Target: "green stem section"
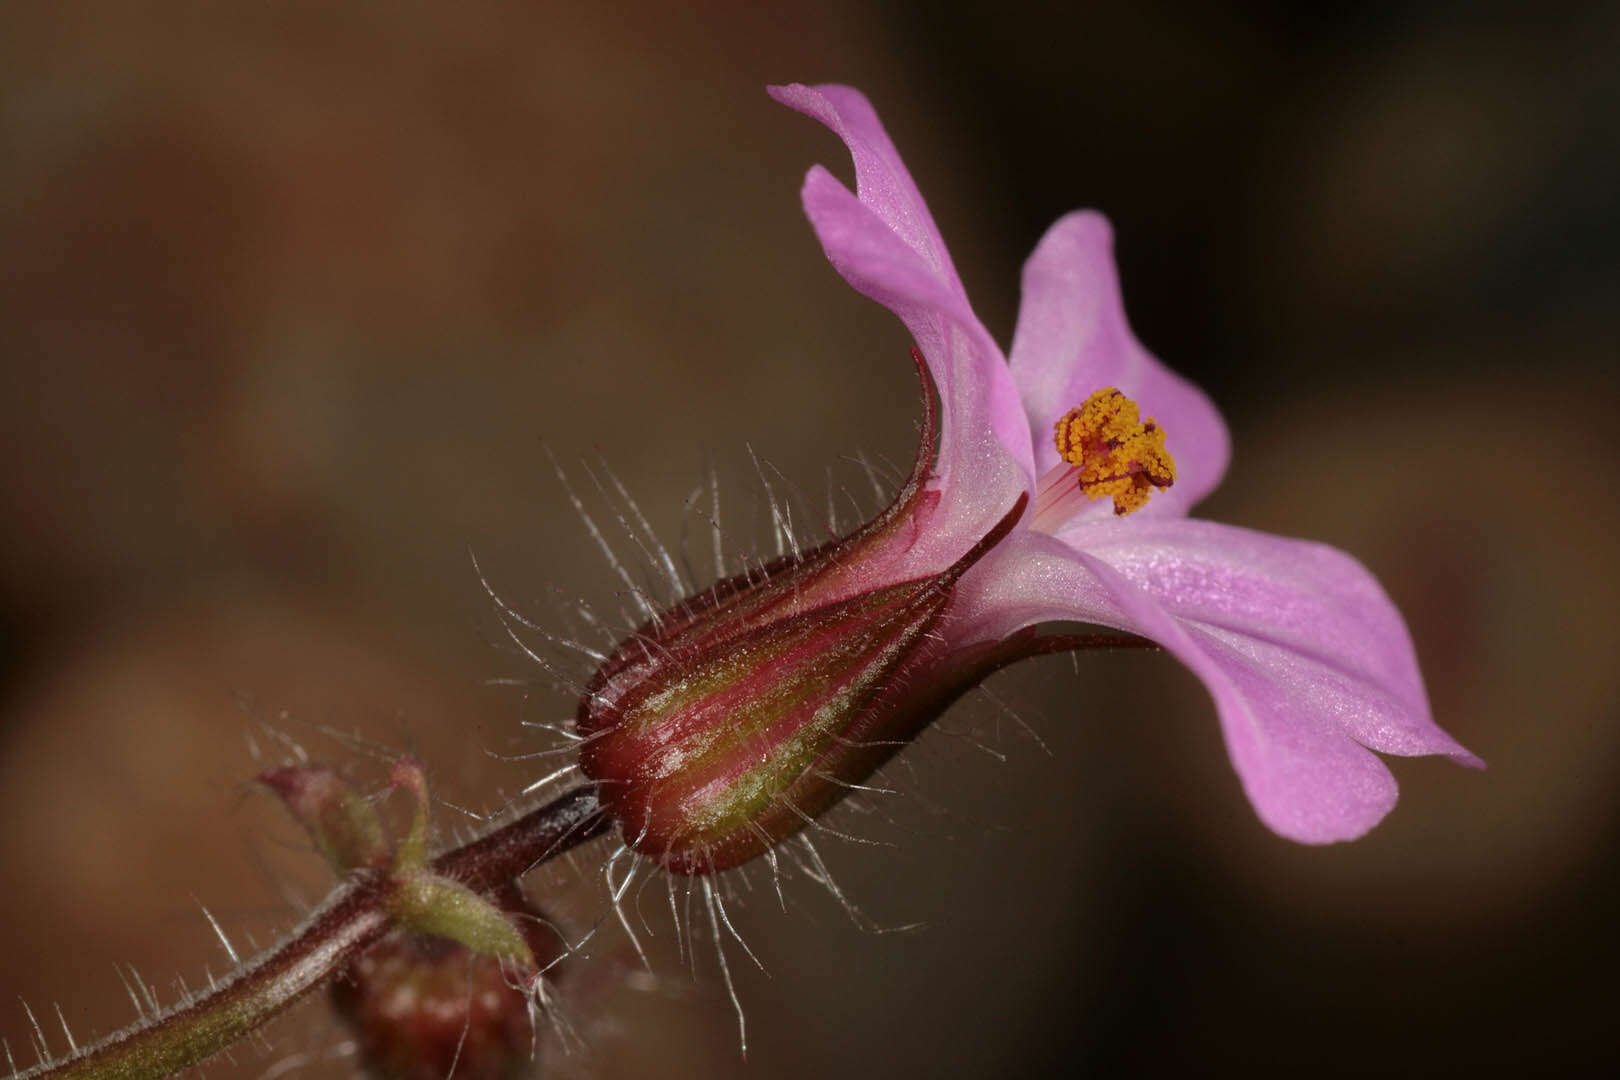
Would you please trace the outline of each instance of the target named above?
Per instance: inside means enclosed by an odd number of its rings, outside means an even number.
[[[289,937],[207,991],[141,1020],[69,1056],[20,1073],[15,1080],[157,1080],[205,1060],[255,1030],[335,972],[394,925],[391,899],[396,885],[382,877],[370,875],[337,888]],[[536,866],[606,831],[610,822],[600,809],[594,787],[581,787],[432,860],[432,870],[482,894],[497,891]]]

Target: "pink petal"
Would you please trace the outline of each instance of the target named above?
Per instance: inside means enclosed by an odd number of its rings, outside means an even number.
[[[1246,792],[1265,824],[1284,836],[1310,844],[1355,839],[1379,822],[1397,800],[1395,778],[1369,749],[1404,756],[1442,753],[1468,766],[1483,763],[1433,723],[1405,624],[1376,582],[1353,558],[1328,547],[1206,522],[1167,519],[1108,522],[1070,530],[1063,541],[1032,532],[1014,536],[963,581],[959,599],[964,618],[951,632],[965,641],[1003,635],[1020,626],[1060,619],[1093,622],[1135,632],[1156,640],[1197,674],[1215,699],[1230,755]]]
[[[1127,321],[1112,252],[1112,229],[1099,213],[1085,211],[1068,214],[1049,229],[1024,266],[1021,308],[1011,350],[1011,369],[1035,439],[1034,456],[1038,475],[1058,461],[1049,433],[1057,419],[1098,389],[1114,386],[1139,403],[1144,418],[1154,418],[1166,432],[1166,446],[1177,463],[1177,481],[1169,491],[1155,494],[1142,513],[1182,515],[1220,482],[1230,455],[1229,435],[1217,410],[1199,389],[1164,366],[1137,341]],[[1105,499],[1084,516],[1101,518],[1109,513]]]
[[[1030,441],[1022,412],[1002,354],[966,302],[904,240],[824,169],[812,168],[803,188],[803,203],[830,262],[854,288],[893,311],[910,330],[929,367],[941,398],[941,443],[934,484],[941,490],[940,518],[928,526],[946,564],[989,529],[1033,481]]]
[[[988,528],[1034,478],[1029,434],[1004,356],[974,314],[926,206],[870,104],[858,91],[840,86],[770,88],[772,97],[825,123],[844,140],[856,165],[858,197],[823,169],[815,167],[807,174],[802,201],[830,261],[854,288],[894,311],[909,328],[926,360],[942,400],[942,439],[936,481],[945,494],[943,509],[971,530]],[[1008,474],[1008,458],[1023,473],[1014,488]]]
[[[954,269],[946,247],[915,184],[866,96],[851,87],[829,84],[813,87],[794,84],[766,88],[773,99],[823,123],[843,140],[855,163],[858,198],[898,237],[918,255],[924,265],[958,297],[966,301],[966,295]]]

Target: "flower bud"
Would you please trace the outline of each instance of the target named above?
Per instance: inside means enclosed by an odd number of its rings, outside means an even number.
[[[1021,498],[990,533],[941,573],[899,578],[885,571],[911,543],[934,498],[923,486],[933,449],[934,417],[930,406],[917,466],[892,508],[846,539],[723,582],[654,618],[615,650],[587,686],[577,717],[582,771],[599,784],[602,804],[617,819],[627,845],[676,872],[698,874],[729,868],[762,853],[805,825],[866,777],[961,693],[1001,661],[986,650],[954,650],[937,628],[959,578],[1015,525],[1026,502]]]
[[[331,997],[338,1014],[355,1036],[358,1059],[370,1073],[384,1080],[439,1080],[452,1075],[461,1080],[506,1080],[528,1072],[535,1042],[530,984],[536,975],[444,937],[397,931],[361,953],[332,983]],[[501,909],[536,930],[535,913],[514,885],[498,897]],[[525,934],[538,962],[548,966],[560,953],[560,945],[548,934],[533,932]]]
[[[340,875],[362,869],[382,867],[389,859],[390,851],[380,820],[370,803],[333,769],[320,765],[276,767],[261,774],[257,779],[280,797],[285,807],[306,830],[329,865]]]

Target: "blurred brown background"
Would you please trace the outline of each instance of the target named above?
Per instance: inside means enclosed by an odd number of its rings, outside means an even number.
[[[803,170],[817,160],[850,174],[834,139],[764,97],[767,81],[847,81],[871,94],[932,206],[983,319],[1005,343],[1016,311],[1018,266],[1048,223],[1080,205],[1112,216],[1132,322],[1148,346],[1210,390],[1235,432],[1233,471],[1203,515],[1342,545],[1377,571],[1410,619],[1440,722],[1492,764],[1482,775],[1431,760],[1395,762],[1403,802],[1366,841],[1318,851],[1273,838],[1243,803],[1202,690],[1162,655],[1053,658],[999,675],[990,690],[1040,733],[1050,756],[982,696],[964,703],[890,774],[906,795],[837,824],[896,846],[823,846],[844,890],[880,924],[927,923],[904,935],[861,932],[813,882],[790,881],[786,915],[758,870],[732,913],[772,977],[730,953],[752,1029],[746,1066],[710,955],[689,985],[650,887],[655,979],[627,976],[616,930],[572,974],[577,1021],[592,1046],[553,1070],[574,1075],[1027,1076],[1070,1064],[1098,1073],[1519,1074],[1612,1066],[1620,764],[1615,382],[1620,281],[1620,9],[1613,5],[1377,4],[1307,16],[1288,4],[1059,7],[822,3],[767,15],[748,5],[103,3],[8,5],[0,19],[0,423],[6,453],[0,495],[0,1033],[30,1062],[21,994],[44,1016],[57,1001],[81,1039],[132,1018],[113,965],[133,963],[166,996],[224,966],[199,902],[239,941],[268,941],[325,883],[278,810],[243,784],[280,729],[321,757],[376,777],[364,749],[320,733],[324,725],[423,754],[446,801],[486,809],[550,765],[491,759],[545,745],[518,723],[564,716],[566,697],[488,681],[537,675],[502,636],[467,549],[505,597],[562,631],[573,599],[615,609],[614,580],[573,514],[545,455],[608,462],[670,540],[708,460],[719,469],[732,544],[764,544],[765,510],[746,447],[812,493],[854,451],[905,460],[917,411],[903,331],[828,268],[796,203]],[[346,1075],[337,1034],[317,1004],[207,1075]],[[579,927],[600,911],[594,853],[534,890]]]

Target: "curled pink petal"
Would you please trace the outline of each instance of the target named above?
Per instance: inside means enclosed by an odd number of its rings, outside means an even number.
[[[1357,838],[1375,825],[1395,803],[1396,785],[1387,768],[1370,750],[1405,756],[1441,753],[1475,767],[1483,763],[1433,723],[1404,624],[1376,582],[1356,561],[1332,548],[1205,522],[1165,520],[1104,523],[1070,529],[1062,540],[1030,532],[1015,536],[962,583],[960,635],[995,638],[1036,622],[1062,619],[1098,623],[1141,634],[1158,642],[1197,674],[1216,702],[1231,759],[1258,814],[1277,833],[1306,843],[1326,843]]]
[[[982,535],[1031,482],[1030,448],[1025,424],[1001,353],[962,297],[953,292],[914,251],[829,173],[817,166],[808,174],[803,193],[804,206],[831,263],[855,289],[893,311],[910,330],[930,369],[942,402],[942,428],[935,484],[945,494],[935,526],[948,546],[958,548]],[[943,558],[947,564],[960,550]]]
[[[1229,436],[1220,415],[1202,391],[1164,366],[1138,342],[1127,321],[1112,251],[1112,230],[1103,215],[1083,210],[1063,217],[1048,230],[1024,266],[1022,302],[1011,350],[1011,370],[1033,433],[1035,469],[1041,474],[1058,462],[1049,434],[1055,421],[1098,389],[1114,386],[1139,404],[1143,417],[1153,417],[1166,432],[1166,447],[1178,466],[1175,487],[1156,495],[1144,512],[1153,516],[1182,515],[1220,482],[1230,455]],[[1100,504],[1084,517],[1107,516],[1107,508]]]
[[[965,293],[953,266],[945,244],[915,184],[867,97],[851,87],[829,84],[812,87],[796,84],[767,88],[774,100],[818,120],[835,133],[847,146],[855,165],[858,197],[892,233],[916,253],[924,265],[956,296],[966,301]]]
[[[870,104],[859,92],[845,86],[770,87],[773,98],[824,123],[845,142],[856,167],[856,196],[823,169],[814,167],[806,178],[802,200],[830,261],[857,290],[895,311],[916,339],[942,398],[943,420],[937,486],[949,495],[943,508],[949,525],[963,524],[960,536],[978,536],[1034,477],[1028,429],[1004,356],[972,311],[929,210]],[[1016,488],[1009,482],[1006,458],[1024,474]],[[984,512],[962,512],[968,500],[983,504]]]

